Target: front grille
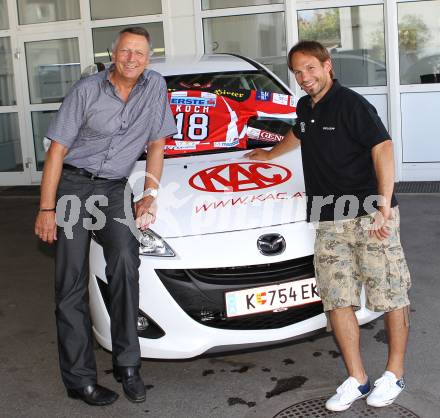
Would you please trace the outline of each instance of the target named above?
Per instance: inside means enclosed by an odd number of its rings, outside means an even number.
[[[269,312],[250,315],[245,317],[227,318],[224,295],[226,291],[245,289],[251,287],[266,286],[314,277],[313,256],[308,256],[300,258],[277,263],[270,263],[258,265],[209,269],[157,269],[156,273],[171,295],[179,305],[191,318],[204,325],[215,328],[239,330],[256,330],[281,328],[310,318],[323,312],[322,302],[317,302],[298,307],[294,307],[282,312]]]
[[[313,255],[282,262],[257,265],[220,268],[175,270],[167,269],[155,270],[161,277],[185,281],[196,280],[207,284],[218,285],[223,285],[227,284],[235,288],[264,285],[271,284],[294,279],[299,279],[313,277],[314,272],[313,261]]]
[[[287,311],[281,312],[274,312],[262,313],[240,318],[227,318],[224,312],[216,317],[214,317],[212,321],[198,321],[205,325],[210,326],[215,328],[235,330],[253,330],[276,329],[291,325],[305,320],[322,313],[323,311],[322,303],[318,302],[300,307],[288,309]]]

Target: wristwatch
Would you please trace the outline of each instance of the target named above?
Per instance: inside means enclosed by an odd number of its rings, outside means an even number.
[[[142,198],[145,197],[150,196],[154,198],[156,198],[158,195],[158,190],[153,188],[147,188],[144,192],[143,191]]]

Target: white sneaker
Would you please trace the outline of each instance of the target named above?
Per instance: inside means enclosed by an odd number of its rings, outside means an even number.
[[[326,408],[331,411],[345,411],[351,406],[353,402],[366,396],[367,396],[370,391],[370,384],[369,379],[363,386],[358,382],[356,378],[350,376],[350,377],[343,382],[337,389],[335,395],[328,399],[325,405]]]
[[[375,407],[381,407],[386,406],[392,404],[397,397],[403,390],[406,386],[403,377],[399,379],[396,378],[395,374],[389,371],[385,371],[381,378],[375,381],[374,388],[369,396],[368,396],[366,401],[368,405]]]

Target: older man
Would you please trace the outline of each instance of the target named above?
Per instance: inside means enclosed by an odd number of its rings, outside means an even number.
[[[163,165],[163,149],[165,138],[176,133],[176,127],[168,104],[165,80],[157,73],[147,69],[150,53],[150,36],[144,28],[134,27],[122,30],[115,42],[112,57],[113,63],[109,69],[78,81],[65,98],[46,135],[51,141],[44,168],[41,189],[40,207],[35,226],[35,233],[44,241],[51,243],[56,240],[55,284],[56,316],[60,368],[68,396],[80,399],[91,405],[106,405],[116,401],[118,394],[97,384],[97,378],[91,322],[88,301],[88,253],[93,225],[89,212],[96,202],[100,203],[100,210],[105,216],[105,223],[94,231],[103,246],[106,263],[106,273],[110,294],[110,312],[114,376],[122,385],[126,397],[133,402],[145,401],[145,387],[139,374],[140,364],[140,351],[137,333],[137,323],[139,296],[139,243],[128,225],[116,220],[128,217],[124,208],[124,195],[128,176],[137,159],[147,150],[147,169],[150,175],[146,177],[144,194],[129,212],[132,220],[134,208],[137,227],[144,231],[155,218],[154,202]],[[56,219],[61,225],[64,218],[77,220],[70,231],[56,226]],[[72,201],[65,213],[56,213],[57,202]]]
[[[289,53],[288,64],[299,85],[307,94],[299,100],[297,108],[298,119],[296,125],[283,141],[270,150],[257,149],[247,155],[253,159],[271,159],[301,144],[307,201],[307,216],[309,221],[317,221],[314,264],[318,289],[345,362],[349,376],[326,403],[328,410],[341,411],[348,409],[355,400],[366,397],[369,405],[379,407],[391,404],[405,387],[403,376],[409,322],[408,315],[410,278],[399,237],[399,215],[396,198],[393,193],[394,181],[394,163],[392,142],[374,107],[358,94],[340,85],[333,75],[331,58],[327,50],[318,42],[304,41],[294,46]],[[384,312],[389,344],[389,354],[385,372],[376,382],[371,393],[369,380],[364,368],[360,352],[358,324],[353,310],[360,307],[361,286],[365,287],[368,309]]]

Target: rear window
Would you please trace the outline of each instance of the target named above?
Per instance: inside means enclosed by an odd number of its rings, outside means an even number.
[[[177,123],[178,133],[167,141],[165,153],[166,157],[175,157],[194,154],[227,152],[258,147],[271,146],[282,139],[295,121],[292,117],[293,99],[288,92],[279,82],[264,71],[236,71],[230,72],[199,74],[189,74],[170,76],[165,77],[170,94],[170,104]],[[220,114],[224,101],[230,113],[230,124],[236,123],[239,135],[243,135],[243,129],[247,127],[245,138],[235,141],[227,141],[226,136],[231,133],[220,132],[217,125],[221,119]],[[268,108],[273,107],[272,113],[280,112],[280,103],[285,101],[290,108],[282,111],[289,116],[285,118],[278,116],[275,120]],[[214,97],[217,101],[217,105],[210,108],[195,105],[202,102],[204,97]],[[244,112],[238,110],[245,108]],[[211,146],[206,145],[211,141]],[[261,108],[262,112],[257,111]]]

